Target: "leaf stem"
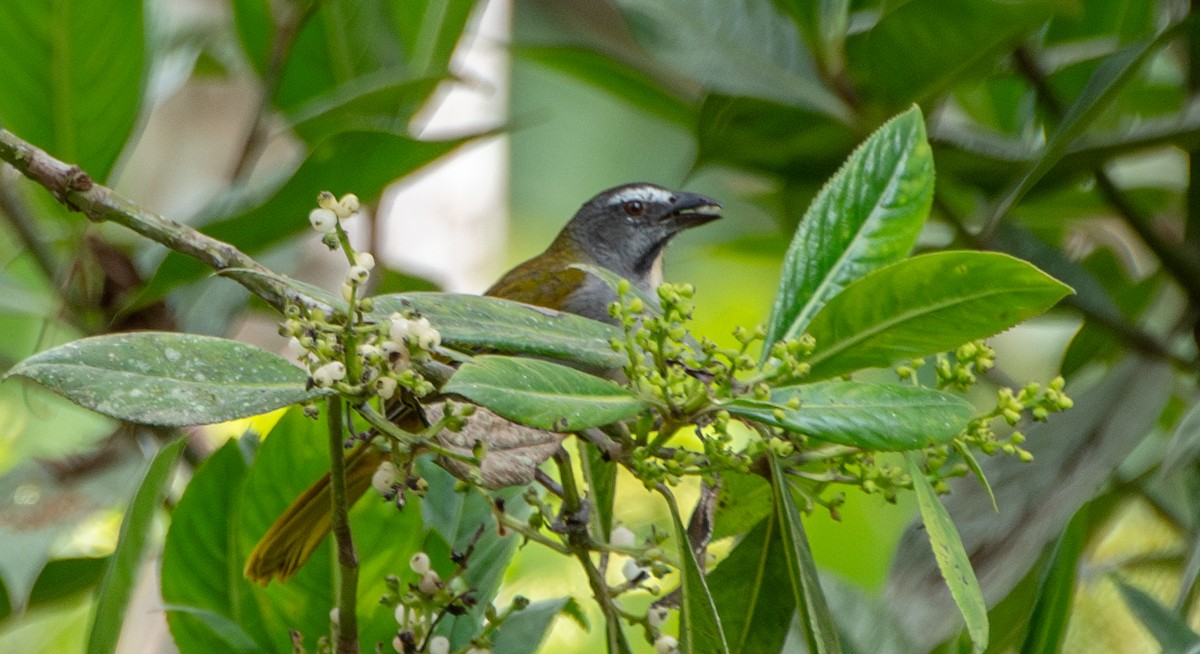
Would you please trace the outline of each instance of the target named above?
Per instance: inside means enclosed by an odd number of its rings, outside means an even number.
[[[339,396],[334,396],[327,401],[327,416],[331,462],[332,530],[335,541],[338,565],[336,595],[337,619],[335,623],[335,641],[337,654],[359,654],[356,609],[358,562],[349,525],[344,446],[343,417],[343,399]]]

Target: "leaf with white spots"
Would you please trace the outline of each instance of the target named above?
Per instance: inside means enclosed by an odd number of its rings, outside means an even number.
[[[37,354],[22,361],[5,376],[24,376],[93,411],[126,421],[163,426],[181,426],[214,423],[258,414],[328,394],[322,389],[306,389],[307,373],[275,354],[241,342],[206,336],[161,332],[139,332],[99,336],[78,340]]]

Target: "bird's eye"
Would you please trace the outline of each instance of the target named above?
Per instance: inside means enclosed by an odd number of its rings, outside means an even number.
[[[626,214],[631,217],[639,217],[644,213],[645,209],[644,205],[641,201],[635,200],[631,200],[623,203],[623,208]]]

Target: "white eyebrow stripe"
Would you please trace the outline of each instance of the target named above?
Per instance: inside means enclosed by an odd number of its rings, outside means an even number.
[[[644,202],[669,204],[673,196],[672,192],[666,189],[659,187],[646,185],[644,186],[636,186],[624,189],[612,197],[609,204],[619,204],[633,200],[639,200]]]

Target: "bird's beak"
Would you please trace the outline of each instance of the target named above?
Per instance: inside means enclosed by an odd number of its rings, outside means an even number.
[[[708,197],[697,194],[680,192],[676,194],[676,199],[672,211],[668,216],[668,220],[680,230],[705,224],[720,218],[722,207],[720,203]]]

